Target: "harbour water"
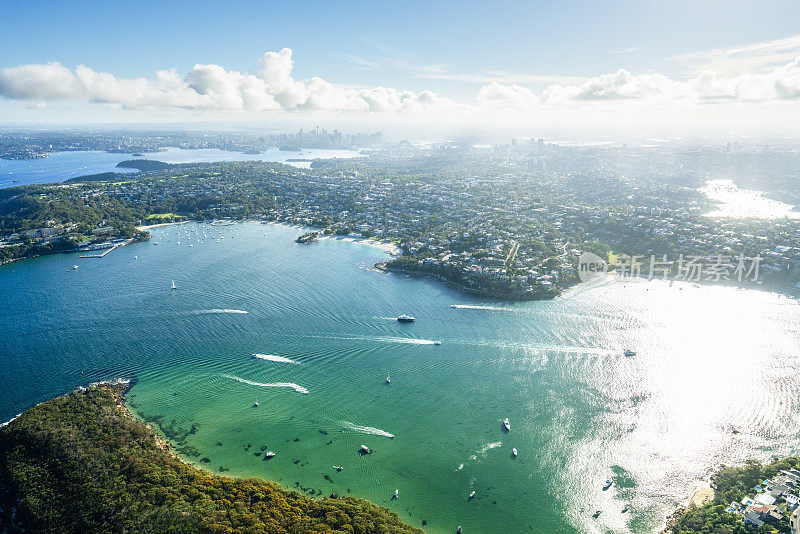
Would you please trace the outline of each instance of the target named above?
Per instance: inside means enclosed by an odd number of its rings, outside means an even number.
[[[147,159],[169,163],[190,163],[224,161],[258,161],[279,162],[308,169],[310,161],[286,161],[292,159],[337,158],[348,158],[359,157],[360,153],[350,150],[304,149],[300,152],[282,151],[276,148],[268,149],[259,154],[252,154],[214,149],[188,149],[168,148],[162,151],[144,154],[140,157],[127,154],[92,151],[57,152],[46,158],[23,160],[0,160],[0,188],[33,184],[58,182],[81,176],[109,172],[132,172],[132,169],[116,168],[117,163],[132,159]]]
[[[577,286],[553,301],[512,304],[469,297],[430,281],[382,273],[371,268],[386,252],[368,245],[331,239],[305,246],[293,243],[304,229],[254,223],[219,226],[191,224],[153,228],[153,241],[119,248],[102,259],[78,259],[77,254],[54,255],[0,266],[0,420],[7,420],[31,405],[100,379],[135,378],[127,399],[132,412],[160,427],[190,461],[219,474],[260,476],[315,497],[333,493],[367,498],[396,510],[403,519],[432,533],[452,533],[461,524],[465,533],[574,532],[653,532],[668,512],[687,498],[692,486],[720,464],[800,451],[800,347],[800,308],[798,301],[766,292],[654,282],[610,282]],[[393,319],[402,312],[416,316],[416,322],[402,325]],[[510,433],[500,427],[504,417],[510,418]],[[607,477],[615,482],[606,492],[601,488]],[[624,357],[625,347],[637,351],[636,357]],[[362,443],[374,453],[358,455]],[[277,455],[264,461],[266,450]]]

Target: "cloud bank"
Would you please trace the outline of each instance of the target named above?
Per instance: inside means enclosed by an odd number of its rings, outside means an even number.
[[[0,97],[37,103],[59,100],[72,100],[117,105],[127,109],[152,108],[265,112],[332,112],[336,113],[425,115],[434,114],[459,114],[501,110],[509,112],[588,108],[601,109],[634,105],[645,107],[686,106],[700,104],[796,101],[800,98],[800,56],[781,64],[737,75],[726,75],[710,69],[701,70],[686,80],[676,80],[658,73],[634,74],[624,69],[571,83],[552,84],[538,94],[519,84],[493,81],[479,89],[476,100],[470,103],[458,103],[427,90],[416,92],[381,86],[362,88],[328,82],[318,77],[300,80],[293,77],[292,49],[285,48],[277,52],[266,52],[259,60],[259,70],[245,73],[210,64],[197,64],[184,76],[174,70],[159,70],[150,78],[122,78],[81,65],[71,69],[57,62],[24,65],[0,70]]]

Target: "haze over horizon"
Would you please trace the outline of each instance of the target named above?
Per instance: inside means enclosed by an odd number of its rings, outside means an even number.
[[[550,130],[592,135],[689,135],[724,132],[740,136],[797,137],[800,112],[800,34],[792,23],[800,14],[800,5],[790,2],[683,2],[619,2],[607,7],[583,1],[554,7],[542,4],[414,3],[391,7],[356,4],[340,7],[312,3],[301,6],[243,3],[224,9],[211,3],[112,7],[81,3],[61,6],[32,1],[23,5],[0,4],[8,24],[0,38],[0,124],[118,124],[307,125],[370,125],[406,132],[518,132]]]

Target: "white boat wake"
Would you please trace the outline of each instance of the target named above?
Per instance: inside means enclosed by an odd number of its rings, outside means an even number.
[[[396,437],[392,434],[380,429],[372,427],[356,425],[352,423],[345,421],[341,423],[346,429],[360,433],[381,436],[389,438],[393,438]]]
[[[266,354],[260,354],[256,353],[251,356],[257,359],[280,363],[284,363],[299,364],[299,362],[290,359],[282,356]]]
[[[434,345],[438,343],[433,340],[420,339],[399,337],[380,337],[375,339],[379,341],[391,343],[401,343],[419,345]]]
[[[206,310],[202,310],[197,313],[204,314],[249,314],[249,312],[244,310],[232,309],[210,309]]]
[[[248,380],[238,377],[230,375],[222,375],[227,378],[241,382],[253,386],[269,388],[290,388],[302,394],[308,394],[309,390],[297,384],[288,382],[268,383],[261,383]]]

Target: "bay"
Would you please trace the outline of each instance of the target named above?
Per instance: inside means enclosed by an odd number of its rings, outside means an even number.
[[[796,300],[766,292],[654,282],[608,282],[578,286],[555,300],[514,304],[470,297],[430,281],[382,273],[371,266],[387,257],[383,249],[332,238],[308,246],[293,243],[305,229],[254,223],[219,226],[193,223],[151,229],[153,241],[120,248],[102,259],[78,259],[77,254],[60,254],[12,263],[0,269],[0,420],[7,420],[32,405],[98,379],[135,379],[127,399],[132,413],[158,425],[188,460],[214,472],[237,476],[259,476],[316,497],[333,493],[367,498],[396,511],[405,520],[432,533],[471,532],[653,532],[672,508],[687,499],[694,482],[709,475],[717,465],[798,452],[800,443],[800,348],[800,308]],[[416,322],[404,325],[393,319],[402,312],[416,316]],[[501,420],[511,420],[511,432],[502,432]],[[608,491],[601,489],[606,477],[616,482]],[[626,347],[638,352],[635,357],[622,356]],[[374,453],[358,455],[362,443]]]

